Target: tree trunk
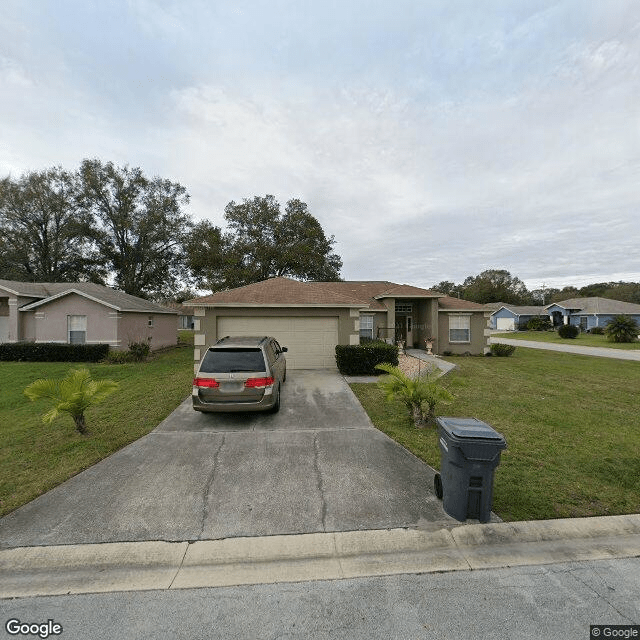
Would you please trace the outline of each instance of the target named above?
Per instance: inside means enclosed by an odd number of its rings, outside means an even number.
[[[420,406],[413,406],[412,411],[412,415],[415,425],[418,429],[422,429],[426,427],[425,426],[424,415]]]
[[[77,431],[81,434],[84,435],[88,434],[88,431],[85,420],[84,413],[74,416],[73,415]]]

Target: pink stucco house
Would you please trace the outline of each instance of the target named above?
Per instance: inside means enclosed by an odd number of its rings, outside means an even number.
[[[69,343],[108,343],[113,350],[126,350],[130,342],[150,341],[152,350],[177,344],[176,311],[137,297],[95,283],[36,283],[0,280],[0,342],[14,342],[23,341]]]

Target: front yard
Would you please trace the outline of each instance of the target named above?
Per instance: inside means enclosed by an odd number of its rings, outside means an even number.
[[[451,360],[461,368],[443,378],[443,384],[457,397],[452,404],[438,407],[438,415],[478,418],[488,423],[505,436],[508,446],[496,471],[494,490],[494,510],[504,521],[622,514],[640,512],[640,363],[612,360],[522,348],[518,348],[511,358],[458,358]],[[434,468],[441,468],[436,430],[432,427],[418,432],[407,417],[403,405],[388,405],[376,384],[351,384],[353,389],[376,426]]]
[[[516,331],[512,332],[492,334],[492,340],[497,342],[501,338],[555,343],[573,345],[622,349],[640,349],[640,340],[633,343],[616,343],[608,341],[606,336],[587,333],[581,333],[574,339],[565,339],[560,337],[556,331]]]
[[[193,371],[193,349],[185,345],[157,354],[147,363],[117,365],[73,363],[0,362],[0,515],[6,514],[149,432],[190,394]],[[77,434],[70,416],[63,416],[50,425],[42,424],[41,416],[50,406],[43,402],[30,402],[23,394],[24,388],[37,378],[63,378],[68,369],[87,365],[94,379],[112,379],[120,383],[120,388],[102,403],[88,409],[86,416],[90,435],[86,437]]]

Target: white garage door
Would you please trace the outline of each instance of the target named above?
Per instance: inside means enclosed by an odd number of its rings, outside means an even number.
[[[338,342],[338,317],[218,317],[217,337],[246,335],[255,336],[267,335],[275,337],[281,346],[289,348],[286,356],[288,368],[299,369],[336,368],[335,347]]]
[[[497,318],[496,327],[498,330],[507,331],[515,331],[515,318]]]

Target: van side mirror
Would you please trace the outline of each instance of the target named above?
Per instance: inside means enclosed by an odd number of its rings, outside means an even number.
[[[281,352],[288,352],[288,348],[286,347],[281,347]]]

